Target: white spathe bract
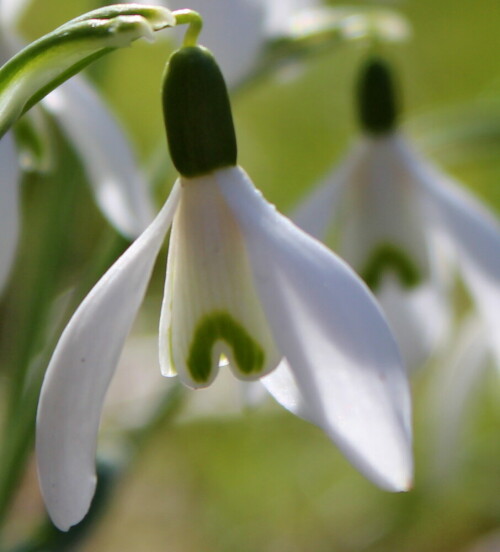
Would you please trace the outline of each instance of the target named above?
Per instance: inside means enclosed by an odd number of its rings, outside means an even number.
[[[160,327],[160,358],[163,372],[170,376],[176,373],[192,388],[210,384],[225,356],[230,360],[231,370],[241,379],[254,379],[269,372],[285,356],[291,374],[283,386],[274,385],[271,391],[284,406],[322,427],[362,472],[381,486],[393,490],[406,490],[410,484],[412,471],[409,390],[397,348],[385,320],[368,290],[354,272],[319,242],[306,234],[264,200],[240,167],[229,167],[198,178],[180,178],[159,216],[103,277],[76,311],[62,336],[48,368],[42,388],[37,423],[37,456],[42,491],[50,516],[59,528],[66,530],[84,517],[95,488],[94,458],[98,425],[103,399],[128,332],[142,300],[161,243],[173,219],[165,292]]]
[[[362,274],[379,247],[389,247],[403,255],[417,273],[419,280],[407,286],[389,264],[381,272],[375,286],[377,296],[396,334],[404,356],[410,366],[417,367],[444,341],[448,331],[451,307],[448,293],[454,270],[458,268],[489,328],[490,342],[500,362],[500,228],[496,218],[459,186],[421,157],[398,132],[382,136],[363,138],[343,163],[299,208],[293,217],[297,224],[319,238],[326,239],[329,228],[334,228],[339,253]]]

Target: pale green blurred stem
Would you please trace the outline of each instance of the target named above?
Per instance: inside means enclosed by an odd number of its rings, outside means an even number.
[[[177,10],[172,13],[175,18],[177,26],[178,25],[188,24],[188,28],[186,31],[183,42],[183,46],[186,47],[195,46],[197,42],[200,33],[202,29],[203,23],[202,17],[195,11],[188,9],[184,9],[182,10]]]

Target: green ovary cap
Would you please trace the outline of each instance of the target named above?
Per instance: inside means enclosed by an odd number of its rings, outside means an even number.
[[[383,276],[388,272],[394,273],[398,278],[402,286],[409,289],[418,285],[421,280],[421,275],[418,268],[409,256],[398,247],[391,244],[380,244],[372,254],[361,273],[362,278],[371,289],[375,292],[380,287]]]
[[[360,124],[363,130],[371,134],[382,134],[390,132],[396,127],[398,115],[398,110],[395,85],[390,68],[383,60],[376,58],[372,58],[366,62],[361,72],[357,87],[358,115]]]
[[[213,56],[206,48],[199,46],[182,47],[172,54],[167,65],[163,86],[163,108],[169,148],[173,162],[180,174],[187,177],[193,177],[205,175],[217,169],[237,165],[237,145],[228,93],[222,74]]]
[[[195,330],[189,351],[187,362],[187,367],[194,381],[200,383],[209,382],[212,368],[212,348],[217,341],[224,341],[231,347],[234,359],[240,372],[248,376],[260,374],[264,367],[265,354],[262,349],[238,322],[233,319],[227,312],[219,311],[206,316],[199,322]]]

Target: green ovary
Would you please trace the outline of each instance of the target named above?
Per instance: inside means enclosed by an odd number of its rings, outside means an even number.
[[[421,280],[421,275],[418,268],[409,256],[403,251],[397,247],[391,244],[381,244],[375,249],[361,273],[362,278],[372,290],[377,290],[381,283],[383,277],[386,272],[390,271],[396,274],[404,288],[412,288],[419,284]]]
[[[204,316],[196,327],[189,351],[187,362],[187,367],[194,381],[201,383],[209,381],[212,367],[212,349],[215,343],[220,340],[225,342],[231,347],[234,359],[240,371],[246,375],[257,374],[263,370],[265,355],[263,350],[252,338],[241,325],[232,318],[228,313],[220,311]]]

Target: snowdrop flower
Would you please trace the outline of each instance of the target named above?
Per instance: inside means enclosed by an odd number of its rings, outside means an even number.
[[[159,215],[100,280],[78,308],[61,337],[49,365],[41,391],[37,422],[37,457],[40,482],[46,506],[54,523],[63,531],[81,520],[87,511],[96,485],[95,466],[96,440],[103,400],[125,341],[144,296],[155,260],[167,233],[172,226],[159,334],[160,364],[163,375],[179,377],[183,383],[194,389],[208,386],[216,377],[222,355],[229,360],[230,370],[243,381],[253,381],[273,371],[284,357],[288,367],[277,398],[285,407],[320,425],[364,474],[385,489],[400,491],[409,488],[412,469],[409,389],[394,338],[367,287],[351,269],[322,244],[299,229],[263,198],[237,162],[236,142],[226,86],[213,56],[203,47],[185,46],[171,56],[166,74],[163,100],[169,147],[180,176]]]
[[[335,230],[337,249],[374,290],[394,330],[404,356],[411,367],[419,366],[446,337],[451,307],[447,293],[455,272],[459,271],[488,327],[489,341],[500,361],[500,227],[494,216],[458,184],[441,172],[417,152],[397,128],[397,110],[394,86],[389,68],[384,61],[374,58],[363,69],[358,92],[360,118],[363,134],[338,169],[326,177],[324,181],[298,209],[293,217],[297,224],[318,238],[325,239],[330,228]]]
[[[120,125],[94,89],[80,76],[75,76],[44,98],[41,103],[55,118],[75,149],[91,184],[97,204],[108,221],[124,236],[132,239],[142,232],[152,219],[154,212],[144,177],[138,167],[131,147]],[[12,137],[8,134],[0,140],[0,161],[2,169],[1,208],[5,216],[0,217],[0,232],[3,236],[0,248],[0,290],[5,283],[14,259],[19,229],[19,184],[18,153],[14,146]],[[29,1],[0,0],[0,61],[5,62],[19,50],[22,42],[14,33],[15,25]]]

